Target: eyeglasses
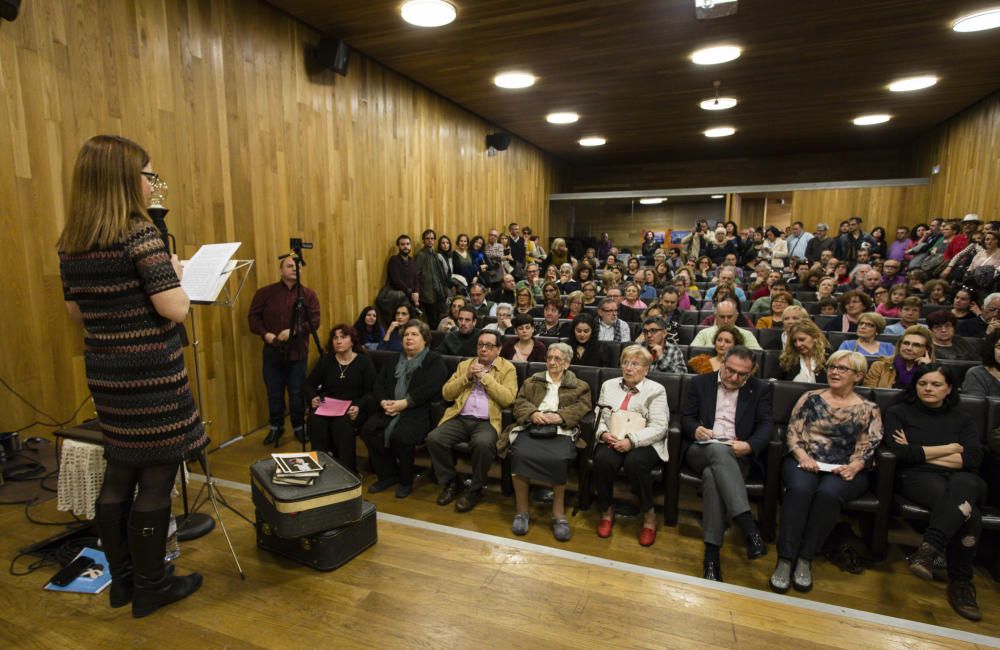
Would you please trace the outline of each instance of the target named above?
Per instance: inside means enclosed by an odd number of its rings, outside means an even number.
[[[827,368],[828,375],[831,372],[844,373],[851,372],[854,370],[848,366],[838,365],[828,365]]]
[[[157,173],[151,172],[141,171],[140,173],[149,180],[150,183],[153,184],[158,182],[162,179]]]
[[[644,367],[645,364],[643,362],[636,360],[629,359],[622,362],[621,365],[624,368],[637,368]]]
[[[564,360],[562,356],[558,354],[554,355],[547,355],[546,357],[546,361],[550,361],[563,362]]]
[[[497,347],[496,344],[492,343],[477,343],[477,348],[480,349],[488,350]]]
[[[611,309],[603,308],[599,310],[605,313],[616,313],[619,311],[616,309]]]
[[[723,365],[723,369],[726,373],[730,375],[735,376],[741,379],[747,379],[751,374],[751,372],[741,372],[734,369],[727,365]]]
[[[651,336],[653,335],[664,330],[661,328],[650,328],[648,329],[643,329],[642,332],[644,336]]]

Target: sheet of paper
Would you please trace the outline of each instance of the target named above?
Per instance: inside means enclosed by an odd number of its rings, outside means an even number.
[[[231,259],[240,246],[240,242],[219,244],[208,244],[203,246],[188,260],[184,264],[184,271],[181,285],[191,300],[197,302],[214,302],[237,262]]]
[[[703,440],[696,440],[695,444],[705,445],[710,444],[723,444],[727,445],[731,444],[731,440],[713,439]]]
[[[817,462],[818,468],[819,466],[819,471],[824,472],[831,472],[835,469],[841,467],[841,465],[828,463]],[[801,467],[801,465],[798,466]]]
[[[347,400],[341,400],[327,397],[320,402],[320,406],[316,409],[315,414],[320,416],[333,417],[343,416],[351,405],[351,402]]]

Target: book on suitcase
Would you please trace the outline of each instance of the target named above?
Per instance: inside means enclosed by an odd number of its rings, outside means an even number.
[[[251,464],[251,487],[252,499],[261,519],[266,522],[277,537],[296,538],[336,528],[359,520],[362,515],[362,487],[360,479],[324,452],[316,452],[323,469],[310,486],[279,485],[272,482],[276,467],[275,459],[266,459]]]
[[[377,519],[375,505],[364,500],[361,515],[358,521],[333,529],[291,539],[277,536],[272,526],[261,518],[261,513],[257,511],[256,526],[258,547],[290,559],[318,570],[329,571],[340,567],[377,542]]]

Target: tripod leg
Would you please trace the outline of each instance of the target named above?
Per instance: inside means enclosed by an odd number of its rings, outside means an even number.
[[[239,573],[242,580],[245,580],[245,574],[242,568],[237,555],[218,507],[216,487],[212,476],[210,472],[206,454],[202,451],[198,453],[198,460],[204,472],[208,492],[208,496],[216,515],[216,517],[222,530]],[[249,522],[250,520],[223,501],[225,506]]]

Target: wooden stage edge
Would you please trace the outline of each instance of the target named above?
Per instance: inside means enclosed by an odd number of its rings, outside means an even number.
[[[750,615],[761,623],[772,619],[776,629],[770,630],[776,642],[785,633],[793,632],[786,623],[795,619],[809,635],[796,639],[799,643],[820,642],[824,644],[842,635],[847,627],[865,647],[878,646],[945,644],[949,641],[978,646],[1000,648],[1000,638],[820,602],[812,601],[732,584],[712,582],[688,575],[523,541],[387,513],[379,512],[377,521],[442,535],[462,538],[486,546],[491,545],[528,555],[518,560],[530,571],[531,564],[548,562],[542,556],[585,565],[596,569],[638,575],[644,586],[648,581],[661,582],[661,588],[646,592],[668,594],[686,607],[697,604],[699,615],[732,622],[735,629],[743,615]],[[215,486],[250,493],[249,484],[216,478]],[[205,475],[190,473],[192,481],[204,482]],[[599,576],[592,576],[598,583],[614,583]],[[659,607],[675,608],[667,603],[658,603]],[[737,633],[733,645],[742,645]],[[758,629],[757,633],[766,633],[766,629]],[[706,605],[714,611],[704,611]]]

